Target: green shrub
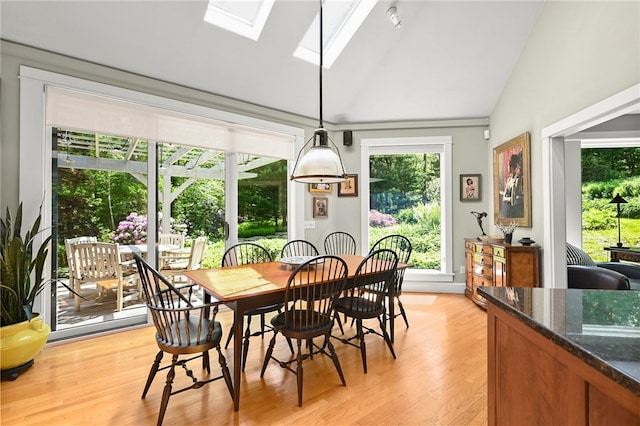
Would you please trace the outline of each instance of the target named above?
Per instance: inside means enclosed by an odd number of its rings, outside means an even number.
[[[225,252],[225,244],[223,240],[212,243],[208,243],[202,266],[204,268],[212,268],[219,267],[221,264],[223,256]],[[250,241],[265,247],[269,252],[275,261],[280,258],[280,253],[282,248],[286,242],[286,238],[263,238]]]
[[[633,198],[625,198],[628,203],[626,204],[621,204],[621,217],[625,218],[624,217],[632,219],[640,219],[640,196]]]
[[[403,223],[394,226],[381,228],[369,228],[370,245],[373,245],[376,241],[385,236],[395,234],[405,235],[411,241],[412,247],[412,253],[410,259],[410,263],[416,268],[434,269],[439,270],[441,267],[440,227],[438,222],[437,229],[430,229],[424,226]]]

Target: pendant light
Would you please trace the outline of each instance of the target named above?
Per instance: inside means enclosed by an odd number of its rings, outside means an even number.
[[[319,127],[315,130],[312,138],[307,141],[298,154],[291,179],[303,183],[336,183],[345,181],[347,177],[343,165],[338,148],[329,137],[327,130],[323,128],[322,74],[323,62],[323,19],[322,0],[320,0],[319,23],[320,30],[319,51]],[[311,148],[303,155],[305,148],[313,142]],[[329,144],[333,145],[333,149]]]

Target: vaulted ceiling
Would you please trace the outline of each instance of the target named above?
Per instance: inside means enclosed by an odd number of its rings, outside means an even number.
[[[276,1],[258,41],[253,41],[204,22],[207,1],[19,1],[3,0],[0,4],[0,34],[3,39],[263,106],[314,118],[318,118],[318,67],[293,57],[293,52],[317,13],[318,1]],[[324,71],[324,120],[336,124],[399,121],[482,118],[490,115],[536,20],[543,1],[465,1],[379,0],[358,31],[330,69]],[[399,30],[390,21],[386,10],[395,5],[402,26]]]

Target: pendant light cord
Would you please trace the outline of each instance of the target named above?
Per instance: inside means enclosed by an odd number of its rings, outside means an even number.
[[[320,0],[319,23],[320,28],[319,35],[320,33],[319,50],[319,128],[323,128],[323,77],[322,73],[323,63],[323,7],[322,5],[324,0]]]

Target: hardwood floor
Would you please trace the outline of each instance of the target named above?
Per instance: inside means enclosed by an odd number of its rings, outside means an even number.
[[[260,369],[270,334],[263,342],[258,338],[252,338],[246,369],[242,377],[240,410],[234,413],[231,398],[223,382],[219,381],[171,397],[163,425],[241,424],[246,425],[280,424],[371,425],[487,425],[487,374],[486,313],[462,295],[438,294],[404,294],[402,298],[411,326],[406,330],[401,318],[397,319],[395,350],[398,358],[392,358],[382,339],[373,335],[367,336],[368,375],[363,373],[359,350],[333,339],[348,385],[343,387],[329,357],[318,356],[304,362],[303,408],[297,407],[296,376],[271,361],[264,378],[260,379]],[[149,425],[156,422],[166,371],[158,373],[146,399],[139,399],[157,349],[152,326],[139,329],[47,347],[36,357],[35,365],[13,382],[2,382],[0,390],[1,405],[0,424],[5,425]],[[226,334],[232,322],[231,312],[224,312],[218,315]],[[280,335],[274,351],[286,357],[290,350]],[[197,377],[202,377],[198,359],[191,366]],[[178,383],[188,383],[183,371],[177,371]],[[223,351],[231,368],[232,349]],[[215,354],[212,358],[212,373],[218,362]]]

